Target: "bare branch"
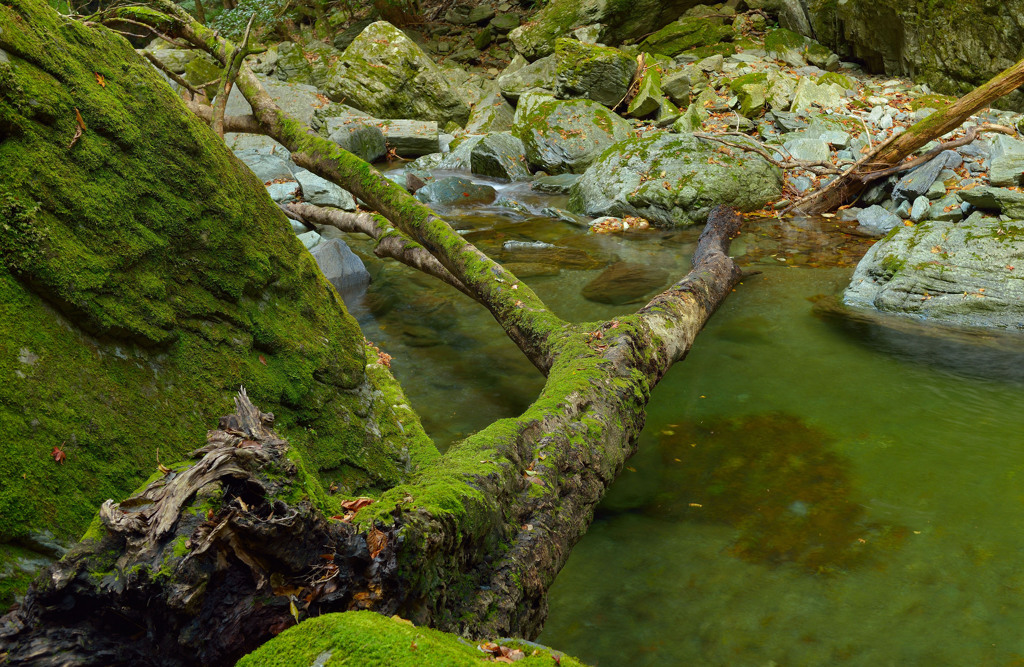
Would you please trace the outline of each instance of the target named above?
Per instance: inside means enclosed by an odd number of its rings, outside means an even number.
[[[138,51],[140,53],[155,66],[159,69],[173,81],[180,86],[186,89],[194,95],[203,95],[202,91],[198,90],[169,68],[158,58],[147,50],[143,49]]]

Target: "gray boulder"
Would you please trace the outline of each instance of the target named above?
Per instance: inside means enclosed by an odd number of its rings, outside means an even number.
[[[333,183],[307,170],[300,170],[296,172],[295,177],[301,187],[303,200],[309,203],[320,206],[328,206],[350,211],[354,211],[357,207],[353,196],[347,191]]]
[[[525,147],[521,141],[508,132],[501,132],[487,135],[472,148],[470,156],[471,173],[512,181],[528,180],[531,176],[525,156]]]
[[[341,239],[333,238],[320,242],[310,251],[325,278],[330,282],[343,297],[363,290],[370,282],[370,276],[363,263]]]
[[[294,173],[297,169],[291,161],[285,157],[257,149],[243,149],[235,152],[236,157],[248,166],[251,171],[265,184],[277,180],[294,180]]]
[[[503,95],[512,102],[517,102],[522,95],[531,92],[553,93],[556,85],[556,56],[551,55],[517,69],[511,66],[497,78],[498,85]]]
[[[432,120],[444,123],[453,121],[463,126],[469,117],[469,108],[449,83],[447,78],[430,57],[402,32],[387,22],[379,21],[368,26],[348,47],[339,61],[332,66],[330,74],[324,86],[324,93],[334,101],[344,102],[376,117]]]
[[[996,211],[1015,219],[1024,219],[1024,193],[1002,188],[986,186],[981,186],[958,191],[960,198],[978,209]]]
[[[726,202],[743,211],[759,210],[764,204],[781,196],[782,172],[755,153],[736,151],[730,156],[717,151],[719,144],[698,139],[691,134],[664,133],[622,141],[606,151],[583,175],[571,191],[569,205],[571,211],[593,216],[638,216],[664,225],[679,226],[704,222],[713,206]]]
[[[877,205],[873,205],[860,212],[857,216],[857,220],[860,226],[873,234],[879,236],[883,236],[893,229],[901,224],[900,218],[881,206]]]
[[[556,43],[556,73],[555,96],[562,99],[591,99],[612,108],[625,98],[637,66],[636,59],[615,48],[585,44],[573,39],[559,39]]]
[[[892,192],[893,201],[912,201],[928,192],[930,188],[951,160],[957,162],[961,160],[956,151],[945,151],[926,163],[912,170],[897,183]]]
[[[974,220],[961,223],[930,221],[911,227],[904,227],[872,246],[859,264],[843,298],[847,305],[873,308],[885,312],[922,317],[959,325],[1024,329],[1024,272],[1016,265],[1024,254],[1024,221]]]
[[[496,86],[491,90],[487,91],[473,106],[469,120],[465,128],[468,133],[502,132],[512,128],[515,111]]]
[[[380,127],[369,118],[354,116],[341,116],[327,119],[328,138],[346,150],[367,162],[374,162],[385,156],[387,152],[386,140],[383,132]]]
[[[272,200],[281,204],[297,200],[300,193],[300,187],[297,181],[292,180],[281,182],[275,182],[266,186],[267,191]]]
[[[599,103],[589,100],[557,100],[549,96],[532,94],[521,100],[517,108],[512,131],[524,144],[527,160],[532,167],[554,174],[570,172],[581,173],[609,146],[627,137],[630,130],[629,123]]]

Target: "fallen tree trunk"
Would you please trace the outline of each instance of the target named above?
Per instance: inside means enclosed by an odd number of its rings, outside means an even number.
[[[972,115],[989,106],[997,99],[1024,85],[1024,61],[1023,59],[983,85],[962,97],[946,109],[934,113],[876,147],[871,153],[820,190],[811,194],[795,203],[790,212],[801,214],[813,214],[831,211],[855,197],[871,182],[887,172],[891,168],[896,167],[915,152],[930,142],[960,127]]]
[[[376,498],[348,503],[351,516],[321,494],[261,413],[241,394],[236,415],[225,419],[187,466],[172,471],[123,503],[106,505],[86,540],[35,584],[22,608],[4,618],[0,646],[10,664],[142,665],[225,665],[305,616],[350,609],[369,609],[467,636],[537,636],[546,615],[546,591],[591,520],[594,508],[636,447],[650,393],[674,362],[684,357],[698,332],[741,277],[727,253],[730,238],[740,230],[740,216],[722,206],[713,211],[698,244],[691,271],[637,313],[604,322],[577,324],[559,320],[525,284],[462,238],[446,222],[359,159],[311,132],[275,106],[243,62],[236,83],[251,103],[258,126],[297,154],[296,158],[368,202],[490,310],[509,335],[548,377],[540,397],[518,418],[500,420],[456,445],[413,477]],[[158,22],[161,29],[205,47],[227,66],[234,47],[195,23],[174,4],[159,2],[168,18],[128,8],[134,18]]]

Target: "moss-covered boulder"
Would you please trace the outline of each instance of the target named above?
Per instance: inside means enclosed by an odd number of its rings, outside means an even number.
[[[591,100],[557,100],[549,96],[531,94],[522,99],[516,111],[512,133],[524,143],[528,163],[535,169],[544,170],[550,174],[571,173],[582,173],[606,148],[628,136],[631,128],[626,121],[602,105]]]
[[[666,133],[623,141],[609,148],[582,176],[571,191],[569,207],[573,212],[594,216],[637,216],[668,226],[683,226],[705,221],[712,207],[723,204],[745,211],[757,210],[781,195],[782,172],[756,154],[723,147],[719,144],[699,139],[690,134]]]
[[[470,109],[437,65],[404,33],[387,22],[380,21],[370,25],[350,44],[341,57],[331,68],[330,74],[321,87],[331,100],[345,103],[379,118],[434,120],[443,125],[451,120],[464,126],[470,115]]]
[[[277,426],[325,483],[351,493],[372,493],[402,480],[430,445],[386,372],[369,374],[361,332],[258,180],[203,123],[189,113],[158,72],[119,35],[60,17],[39,0],[14,0],[0,7],[0,350],[0,552],[22,554],[11,545],[39,543],[30,536],[48,528],[62,541],[79,537],[101,501],[122,497],[163,464],[173,462],[196,445],[243,384],[262,407],[277,414]],[[4,603],[12,591],[0,587]]]
[[[614,107],[625,98],[637,66],[636,59],[617,49],[584,43],[571,39],[558,39],[556,43],[556,97],[564,99],[584,98],[594,100],[608,107]]]
[[[768,78],[767,73],[751,73],[736,78],[730,84],[730,89],[736,97],[739,105],[738,109],[739,113],[748,118],[756,118],[764,113],[769,91]]]
[[[361,667],[466,667],[484,664],[497,657],[505,657],[504,662],[514,662],[525,667],[560,665],[564,667],[582,667],[583,663],[560,652],[530,642],[496,638],[492,641],[468,641],[457,636],[414,625],[396,617],[389,618],[369,611],[354,611],[311,618],[288,630],[237,662],[238,667],[330,667],[355,664]]]
[[[704,17],[688,16],[671,23],[643,40],[640,45],[641,49],[652,53],[673,56],[693,48],[714,46],[723,42],[730,42],[736,36],[731,26]]]
[[[509,100],[516,102],[524,95],[531,92],[553,94],[556,84],[556,57],[551,55],[528,64],[521,58],[515,59],[496,80],[502,94]]]
[[[699,0],[552,0],[528,22],[510,32],[509,37],[518,52],[531,61],[554,53],[556,38],[568,36],[575,28],[596,24],[602,24],[597,41],[613,45],[649,34],[675,20],[688,8],[700,4]]]
[[[859,264],[842,299],[847,305],[870,308],[888,313],[914,316],[956,325],[979,326],[1024,330],[1024,275],[1018,265],[1024,253],[1024,221],[1001,222],[995,218],[958,223],[930,221],[911,227],[901,226],[870,248]]]
[[[665,98],[661,86],[661,74],[658,67],[649,67],[644,72],[640,80],[639,87],[636,94],[630,102],[627,108],[626,115],[635,118],[644,118],[654,113],[660,109]]]

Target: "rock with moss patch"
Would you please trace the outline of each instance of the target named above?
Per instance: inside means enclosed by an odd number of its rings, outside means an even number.
[[[510,32],[509,37],[518,52],[531,61],[554,53],[556,38],[569,36],[577,27],[599,24],[603,27],[596,41],[608,44],[617,44],[651,34],[679,17],[682,12],[693,5],[693,0],[633,0],[629,2],[608,2],[604,0],[551,0],[528,22]]]
[[[683,52],[697,47],[710,46],[734,40],[735,35],[731,26],[724,25],[720,22],[701,17],[690,17],[682,18],[666,26],[643,40],[640,45],[641,50],[656,54],[675,56]]]
[[[764,204],[781,196],[782,172],[754,153],[736,151],[729,155],[718,150],[721,145],[686,134],[679,135],[667,133],[620,142],[608,150],[583,175],[571,191],[569,207],[573,212],[594,216],[637,216],[668,226],[684,226],[704,221],[713,206],[726,202],[743,211],[760,209]]]
[[[1014,267],[1024,255],[1024,221],[974,220],[961,223],[930,221],[911,227],[898,227],[897,231],[872,246],[859,264],[842,300],[848,305],[870,308],[889,313],[915,316],[957,325],[993,327],[1024,330],[1024,275]]]
[[[564,99],[586,98],[594,100],[608,107],[615,107],[626,95],[632,78],[637,68],[637,60],[617,49],[587,44],[572,39],[559,39],[556,43],[556,77],[555,96]]]
[[[483,96],[474,104],[470,117],[465,128],[467,133],[481,133],[506,131],[512,128],[515,110],[501,93],[496,85],[492,88],[485,91]]]
[[[326,126],[329,139],[348,151],[368,162],[374,162],[385,156],[387,152],[386,138],[380,127],[369,118],[358,116],[343,116],[328,119]]]
[[[472,148],[470,155],[470,167],[472,173],[512,181],[528,180],[531,176],[525,156],[525,150],[523,142],[509,132],[501,132],[487,135]]]
[[[437,65],[406,35],[387,22],[380,21],[370,25],[350,44],[341,57],[331,68],[330,75],[323,85],[324,93],[333,101],[344,102],[378,118],[432,120],[444,123],[452,120],[463,126],[469,117],[469,108],[453,88]]]
[[[606,148],[627,137],[631,127],[620,117],[599,103],[589,100],[557,100],[547,95],[529,95],[522,100],[516,112],[512,133],[524,143],[527,160],[531,166],[551,174],[583,172]]]
[[[846,109],[844,99],[846,91],[839,84],[827,83],[820,84],[808,77],[800,77],[793,94],[793,100],[790,110],[794,112],[818,109]]]
[[[496,191],[492,186],[474,183],[469,179],[458,177],[446,177],[428,183],[417,191],[415,197],[425,203],[446,206],[463,204],[490,203],[496,199]]]
[[[661,108],[661,103],[664,98],[661,86],[661,76],[657,67],[650,67],[643,74],[636,94],[627,107],[626,115],[636,118],[642,118],[652,115]]]
[[[556,71],[557,63],[555,55],[551,55],[519,68],[509,68],[497,78],[498,85],[503,95],[512,102],[517,102],[521,96],[527,93],[534,92],[553,93],[556,85]]]
[[[985,186],[980,186],[958,191],[959,196],[965,201],[979,209],[999,212],[1001,214],[1019,220],[1024,219],[1024,193],[1004,188]]]
[[[736,78],[730,84],[730,89],[737,98],[739,113],[748,118],[756,118],[764,113],[768,95],[768,78],[766,73],[751,73]]]

